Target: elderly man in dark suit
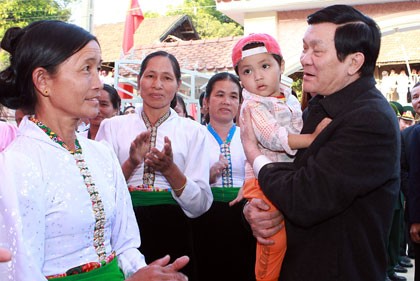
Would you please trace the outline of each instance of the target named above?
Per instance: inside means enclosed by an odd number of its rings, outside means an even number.
[[[403,146],[402,147],[402,170],[401,179],[402,177],[403,188],[408,187],[408,191],[404,191],[407,195],[407,202],[406,211],[409,230],[415,257],[415,281],[420,281],[420,125],[418,124],[405,129],[402,133]],[[416,83],[411,90],[411,97],[413,108],[417,114],[420,114],[420,83]]]
[[[267,206],[263,201],[255,199],[244,207],[244,213],[257,239],[262,243],[272,243],[267,238],[277,231],[283,214],[286,223],[287,249],[279,281],[321,280],[325,281],[386,280],[386,244],[394,205],[400,185],[400,135],[397,118],[385,98],[376,87],[373,74],[380,47],[380,32],[376,22],[348,5],[334,5],[318,11],[308,17],[309,26],[304,36],[301,63],[303,67],[303,91],[317,94],[310,102],[309,114],[301,133],[311,133],[323,118],[328,117],[333,120],[318,136],[309,148],[299,151],[293,163],[272,163],[260,153],[249,123],[250,117],[246,108],[242,118],[241,135],[248,161],[253,165],[255,174],[265,194],[280,211],[274,215],[267,211]]]

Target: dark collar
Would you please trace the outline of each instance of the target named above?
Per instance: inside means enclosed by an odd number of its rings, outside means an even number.
[[[318,102],[323,108],[329,117],[333,118],[345,110],[345,108],[355,100],[375,86],[376,83],[373,77],[362,77],[357,80],[339,91],[332,94],[324,97],[319,95],[315,96],[314,103]]]

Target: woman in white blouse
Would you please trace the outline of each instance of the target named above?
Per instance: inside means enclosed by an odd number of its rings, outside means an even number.
[[[189,218],[194,218],[200,216],[210,208],[213,199],[208,180],[209,176],[209,158],[206,135],[206,128],[191,119],[178,116],[173,108],[176,101],[176,94],[181,84],[181,72],[178,62],[174,56],[164,51],[157,51],[146,56],[142,63],[138,77],[138,90],[144,105],[134,114],[119,116],[104,120],[101,124],[96,140],[104,140],[111,144],[121,164],[128,183],[138,223],[141,230],[142,243],[140,250],[146,256],[146,261],[154,259],[164,253],[168,253],[172,256],[187,255],[193,255],[191,231]],[[183,271],[192,280],[196,280],[194,274],[194,258],[191,256],[191,262]]]
[[[169,256],[147,266],[143,256],[137,249],[141,243],[139,233],[124,177],[114,152],[105,145],[76,135],[75,131],[80,118],[94,118],[98,113],[98,95],[102,86],[98,73],[101,62],[101,50],[96,38],[80,27],[59,21],[38,21],[24,28],[9,28],[1,42],[1,47],[11,54],[10,66],[0,73],[0,103],[10,108],[22,108],[34,117],[25,116],[20,125],[18,138],[0,156],[0,169],[3,173],[0,182],[0,199],[8,200],[2,196],[15,191],[16,201],[7,202],[9,207],[0,210],[1,217],[7,216],[1,229],[11,229],[10,224],[15,222],[15,235],[8,241],[12,248],[14,270],[6,275],[13,280],[130,280],[185,280],[185,275],[175,272],[188,262],[188,257],[183,257],[174,264],[167,266]]]
[[[205,104],[208,115],[207,133],[209,141],[210,168],[210,181],[212,192],[214,196],[214,201],[209,211],[202,216],[194,220],[194,248],[197,254],[196,256],[200,281],[209,281],[213,280],[224,281],[232,280],[251,281],[255,280],[254,268],[255,260],[255,239],[243,219],[242,212],[243,202],[237,199],[238,193],[243,184],[245,176],[245,156],[240,138],[240,128],[236,126],[235,119],[239,110],[241,99],[241,86],[238,78],[230,73],[222,72],[214,75],[208,82],[205,94]]]

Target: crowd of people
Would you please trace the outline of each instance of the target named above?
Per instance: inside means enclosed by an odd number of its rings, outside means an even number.
[[[190,117],[180,94],[181,71],[177,58],[165,51],[154,51],[143,59],[137,79],[138,92],[142,99],[141,107],[128,106],[122,110],[118,92],[101,77],[101,47],[96,37],[80,27],[60,21],[37,21],[27,26],[7,29],[0,47],[11,54],[10,65],[0,72],[0,105],[25,114],[17,126],[0,122],[0,274],[4,280],[130,280],[188,280],[193,281],[222,280],[271,281],[326,280],[404,280],[396,274],[396,266],[412,266],[410,259],[404,260],[407,248],[417,264],[420,254],[420,196],[418,167],[420,132],[416,117],[420,112],[420,83],[415,83],[408,93],[412,108],[387,100],[375,84],[374,71],[380,47],[380,30],[374,20],[348,5],[332,5],[308,15],[300,60],[303,68],[303,90],[308,96],[303,105],[281,81],[284,63],[280,46],[272,36],[261,33],[244,36],[232,49],[232,64],[236,73],[220,72],[211,77],[199,101],[204,117],[197,121]],[[416,266],[415,279],[420,281],[420,273]]]
[[[411,68],[411,71],[408,76],[406,69],[402,68],[397,72],[395,68],[391,68],[389,71],[385,70],[381,71],[381,76],[379,80],[378,78],[377,86],[388,101],[396,101],[400,103],[405,105],[411,103],[410,91],[413,87],[419,80],[418,72],[416,68]]]

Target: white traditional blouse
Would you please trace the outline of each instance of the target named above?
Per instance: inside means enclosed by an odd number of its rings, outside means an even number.
[[[232,171],[233,187],[242,187],[244,181],[245,175],[245,166],[246,158],[241,141],[240,136],[240,128],[237,126],[235,132],[230,143],[231,161],[232,165]],[[220,150],[220,146],[218,142],[211,132],[207,130],[210,147],[209,156],[210,154],[210,167],[214,165],[219,160]],[[222,187],[222,177],[218,177],[216,182],[211,185],[213,187]]]
[[[157,128],[156,145],[157,149],[162,150],[164,145],[164,137],[166,136],[170,139],[173,153],[174,162],[187,178],[187,183],[185,188],[179,197],[171,190],[173,198],[180,206],[185,214],[190,218],[198,217],[209,209],[213,201],[213,196],[209,184],[209,152],[206,128],[197,122],[188,118],[181,117],[172,109],[170,109],[170,116]],[[122,115],[103,120],[96,136],[97,141],[105,140],[110,143],[118,157],[120,163],[123,164],[129,157],[129,150],[131,142],[135,139],[138,134],[147,130],[146,124],[141,116],[142,108],[139,108],[135,114]],[[131,176],[127,181],[129,185],[136,186],[141,186],[143,183],[144,164],[140,164],[135,170]],[[165,190],[169,190],[171,188],[167,180],[160,172],[156,171],[154,183],[154,187]]]
[[[21,231],[21,220],[20,220],[17,196],[15,189],[11,188],[11,184],[12,180],[5,164],[4,163],[4,154],[0,152],[0,247],[8,249],[12,254],[13,259],[9,262],[0,262],[0,280],[4,281],[9,280],[19,280],[16,275],[17,271],[16,266],[21,259],[23,246],[23,241]]]
[[[46,280],[44,276],[59,274],[77,266],[91,262],[100,262],[94,245],[95,227],[95,211],[83,177],[72,154],[53,140],[34,123],[25,117],[20,125],[18,137],[3,153],[3,164],[7,171],[6,175],[8,184],[6,188],[17,191],[17,199],[22,222],[22,246],[20,251],[25,253],[19,256],[16,266],[16,280]],[[140,245],[140,236],[127,187],[120,166],[112,149],[103,144],[78,136],[84,159],[103,204],[105,221],[102,233],[106,257],[116,252],[119,266],[127,277],[146,264],[143,256],[137,249]]]

